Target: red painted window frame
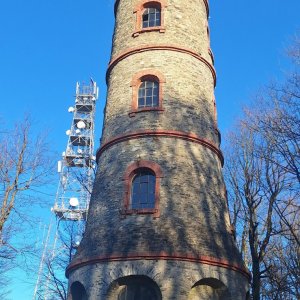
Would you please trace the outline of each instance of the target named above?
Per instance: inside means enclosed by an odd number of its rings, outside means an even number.
[[[156,163],[152,161],[140,160],[129,165],[126,170],[124,176],[124,184],[125,192],[124,197],[123,208],[121,212],[123,215],[142,214],[150,214],[156,218],[160,216],[159,206],[160,198],[160,187],[161,183],[160,182],[162,177],[162,171],[160,166]],[[150,170],[154,173],[156,178],[155,185],[155,204],[153,209],[130,209],[131,201],[131,191],[132,181],[137,171],[142,168],[146,168]]]
[[[162,111],[164,110],[162,105],[163,99],[163,86],[165,82],[165,78],[162,73],[156,70],[150,69],[149,70],[145,70],[137,73],[133,76],[131,83],[132,91],[132,96],[131,109],[129,113],[129,117],[134,117],[136,113],[148,111]],[[141,84],[143,80],[157,81],[159,85],[159,87],[158,106],[154,107],[147,107],[139,108],[138,105],[138,91]]]
[[[161,33],[165,32],[164,19],[164,13],[165,9],[167,6],[167,1],[165,0],[141,0],[135,7],[133,12],[135,15],[136,20],[135,25],[134,31],[132,35],[133,37],[137,37],[140,33],[146,32],[157,31]],[[145,8],[149,8],[150,7],[154,7],[160,9],[161,15],[161,24],[160,26],[156,26],[144,28],[142,28],[142,16]]]

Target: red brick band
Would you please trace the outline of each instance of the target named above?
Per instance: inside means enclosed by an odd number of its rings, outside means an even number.
[[[116,15],[117,11],[120,0],[115,0],[114,9],[114,13],[116,17]],[[209,5],[208,0],[203,0],[204,3],[206,8],[207,16],[208,18],[209,14]]]
[[[186,140],[203,145],[204,146],[209,149],[217,155],[221,162],[223,167],[224,159],[222,153],[216,145],[212,142],[201,138],[194,134],[177,131],[167,130],[157,130],[153,131],[150,130],[131,132],[119,135],[109,140],[104,144],[100,148],[97,152],[97,162],[101,154],[106,150],[115,144],[133,139],[162,136],[165,137],[177,138]]]
[[[66,270],[66,276],[68,277],[71,272],[79,268],[87,265],[106,262],[117,261],[143,260],[171,260],[192,262],[196,263],[203,264],[225,268],[231,270],[238,272],[244,276],[249,280],[252,278],[249,272],[244,266],[240,266],[236,264],[232,264],[228,261],[224,259],[219,259],[211,257],[205,256],[181,255],[156,254],[148,253],[150,254],[133,254],[125,256],[123,255],[99,256],[92,257],[71,262],[68,266]]]
[[[148,44],[150,45],[145,45],[137,47],[127,49],[115,57],[112,58],[109,64],[106,74],[106,82],[108,82],[108,77],[111,71],[115,65],[121,61],[129,56],[139,53],[147,51],[163,50],[174,51],[188,54],[194,57],[205,64],[209,69],[212,74],[212,75],[214,82],[214,86],[216,86],[216,81],[217,79],[216,72],[213,66],[209,62],[196,52],[187,48],[184,48],[173,45]]]

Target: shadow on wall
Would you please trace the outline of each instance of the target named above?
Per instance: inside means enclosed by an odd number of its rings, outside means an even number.
[[[116,255],[129,256],[133,253],[163,253],[171,255],[179,253],[196,257],[203,256],[211,256],[229,261],[233,265],[241,265],[242,261],[239,253],[229,232],[228,213],[224,190],[225,186],[221,175],[217,156],[210,150],[201,145],[173,138],[159,137],[146,137],[138,140],[126,141],[113,146],[102,153],[93,191],[89,214],[87,229],[78,254],[75,259],[82,259],[86,257],[101,257]],[[162,214],[156,220],[149,215],[131,215],[124,218],[120,213],[123,207],[124,191],[123,175],[128,165],[140,159],[153,161],[161,166],[164,176],[161,180],[160,210]],[[102,296],[98,299],[120,300],[127,299],[141,299],[145,300],[149,298],[127,298],[123,295],[142,292],[135,287],[139,284],[148,293],[151,300],[161,300],[160,290],[166,289],[163,285],[164,279],[170,278],[170,264],[164,263],[160,269],[159,280],[148,274],[129,274],[130,276],[122,276],[122,270],[118,273],[121,278],[116,279],[112,273],[109,262],[103,262],[101,266],[101,281],[95,268],[90,268],[83,276],[83,281],[89,285],[87,292],[97,283]],[[223,282],[215,278],[206,278],[200,264],[193,264],[193,270],[197,269],[199,278],[183,278],[184,274],[172,274],[172,281],[168,281],[168,291],[169,299],[179,299],[177,294],[182,293],[183,285],[186,292],[182,299],[190,300],[203,299],[221,300],[231,299],[231,293]],[[178,114],[171,117],[179,122],[179,127],[185,128],[186,122],[192,122],[184,119],[178,109]],[[159,123],[161,115],[155,112],[151,112],[154,123]],[[135,122],[140,122],[138,118],[143,119],[147,113],[138,113],[135,117]],[[81,290],[76,282],[71,285],[71,294],[76,289]],[[73,296],[72,300],[86,299],[86,294],[82,292],[80,298]],[[206,120],[206,124],[213,124],[214,120]],[[194,123],[202,120],[193,119]],[[118,122],[122,125],[121,118]]]

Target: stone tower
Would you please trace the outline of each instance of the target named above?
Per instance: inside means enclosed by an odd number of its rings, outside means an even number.
[[[70,291],[69,299],[110,300],[145,300],[246,299],[248,288],[249,275],[234,244],[226,199],[226,190],[222,175],[223,156],[220,150],[220,135],[217,128],[214,92],[216,77],[210,45],[208,23],[209,6],[207,0],[116,0],[115,5],[116,19],[111,58],[107,72],[108,92],[101,146],[97,154],[98,168],[90,206],[86,232],[75,257],[67,269]]]

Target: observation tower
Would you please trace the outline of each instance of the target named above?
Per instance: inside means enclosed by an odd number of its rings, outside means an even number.
[[[69,299],[146,300],[246,299],[248,290],[249,274],[234,243],[226,198],[226,188],[222,176],[223,156],[220,150],[220,134],[217,127],[216,106],[214,92],[216,77],[210,43],[208,20],[209,6],[207,0],[117,0],[114,5],[116,18],[111,57],[107,72],[108,90],[101,144],[97,154],[98,169],[91,198],[86,230],[76,255],[66,270],[69,281]]]

